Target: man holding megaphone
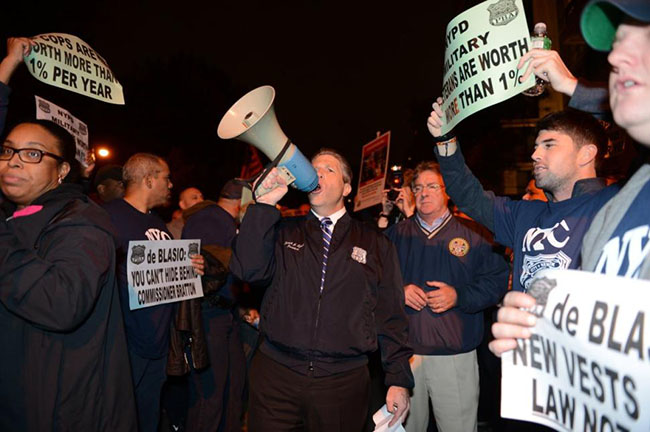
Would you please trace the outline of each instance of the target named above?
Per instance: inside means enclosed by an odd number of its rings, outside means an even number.
[[[283,220],[275,205],[288,191],[285,178],[276,167],[263,179],[257,202],[249,207],[236,238],[230,268],[235,275],[245,281],[266,283],[268,287],[262,305],[260,326],[262,342],[252,362],[250,373],[249,429],[253,431],[277,431],[303,429],[311,431],[362,431],[368,410],[369,384],[366,354],[380,347],[388,392],[386,398],[387,410],[394,414],[391,424],[404,420],[409,408],[409,390],[414,386],[409,364],[412,351],[407,345],[407,321],[403,307],[404,295],[397,255],[391,243],[377,231],[351,218],[344,207],[344,199],[351,191],[352,170],[346,160],[333,150],[322,150],[311,160],[318,177],[318,186],[308,194],[312,212],[301,218]]]

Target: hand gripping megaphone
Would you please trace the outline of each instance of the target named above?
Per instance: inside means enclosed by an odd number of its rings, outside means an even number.
[[[235,138],[253,145],[264,153],[267,157],[273,161],[271,168],[276,165],[281,175],[287,183],[302,191],[309,192],[316,188],[318,184],[318,177],[311,164],[293,143],[287,137],[280,128],[275,115],[273,103],[275,96],[275,89],[270,86],[263,86],[249,92],[237,101],[222,118],[218,127],[218,136],[222,139],[230,139]],[[267,191],[259,187],[255,191],[255,196],[258,197]]]

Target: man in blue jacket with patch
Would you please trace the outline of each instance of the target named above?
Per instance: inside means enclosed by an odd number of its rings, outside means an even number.
[[[476,352],[483,335],[483,310],[497,303],[507,290],[508,268],[505,258],[494,250],[487,230],[474,222],[453,216],[448,209],[448,198],[438,163],[422,162],[416,167],[412,184],[415,195],[416,212],[414,216],[389,228],[386,234],[396,246],[404,282],[406,310],[409,321],[409,342],[415,353],[410,362],[415,380],[410,413],[406,423],[406,431],[422,431],[427,429],[429,413],[428,403],[430,397],[438,429],[442,431],[476,431],[479,394],[478,366]]]

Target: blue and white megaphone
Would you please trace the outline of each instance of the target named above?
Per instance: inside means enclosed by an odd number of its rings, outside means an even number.
[[[253,145],[264,153],[268,158],[277,163],[278,170],[287,183],[302,191],[309,192],[315,189],[318,184],[318,177],[311,164],[299,150],[287,137],[280,128],[275,115],[273,104],[275,96],[275,89],[270,86],[263,86],[249,92],[237,101],[222,118],[218,127],[218,136],[222,139],[230,139],[235,138]],[[255,190],[256,198],[266,191],[261,188]]]

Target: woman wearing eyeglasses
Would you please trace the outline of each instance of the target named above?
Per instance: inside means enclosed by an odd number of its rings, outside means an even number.
[[[36,121],[20,124],[12,129],[0,147],[0,188],[4,196],[0,209],[0,431],[132,431],[136,429],[135,406],[121,313],[115,281],[115,247],[108,215],[81,193],[81,187],[72,183],[79,170],[75,157],[74,140],[65,130],[50,122]]]

